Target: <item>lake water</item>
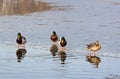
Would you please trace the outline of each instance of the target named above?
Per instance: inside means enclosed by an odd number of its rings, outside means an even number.
[[[0,3],[0,50],[1,53],[0,58],[0,78],[3,79],[22,79],[20,78],[27,79],[25,78],[34,79],[32,78],[41,79],[54,79],[58,78],[65,79],[74,79],[72,78],[79,79],[104,79],[111,74],[115,76],[120,74],[119,68],[120,64],[120,47],[119,49],[120,41],[119,43],[120,35],[120,9],[120,0],[113,1],[115,0],[1,0]],[[59,37],[65,36],[68,43],[66,48],[67,58],[64,64],[60,64],[60,59],[57,57],[53,58],[49,50],[50,46],[51,46],[50,35],[55,30]],[[99,52],[98,50],[98,55],[101,59],[101,62],[98,68],[94,68],[90,63],[86,62],[86,57],[85,57],[88,53],[85,46],[91,42],[97,41],[95,40],[99,40],[102,48]],[[16,54],[17,49],[16,42],[16,36],[19,31],[27,38],[27,49],[26,47],[27,52],[24,59],[18,64]]]

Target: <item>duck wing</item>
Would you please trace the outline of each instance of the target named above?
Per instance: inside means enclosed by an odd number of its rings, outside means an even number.
[[[91,48],[97,44],[95,43],[91,43],[87,45],[87,48]]]
[[[22,38],[22,44],[28,43],[27,42],[27,41],[25,37],[23,35]]]

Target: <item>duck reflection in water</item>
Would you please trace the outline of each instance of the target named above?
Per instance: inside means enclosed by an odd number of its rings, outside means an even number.
[[[26,49],[18,49],[16,52],[17,60],[18,62],[22,62],[20,61],[25,57],[26,51],[27,53]]]
[[[66,56],[66,55],[65,51],[59,51],[58,54],[59,52],[60,61],[61,59],[61,64],[65,64]]]
[[[56,55],[58,51],[58,46],[54,44],[50,47],[50,51],[53,56],[57,56]]]
[[[89,62],[94,65],[95,65],[96,68],[98,68],[99,64],[101,61],[101,59],[99,57],[95,56],[87,55],[89,56],[86,56],[88,62]]]

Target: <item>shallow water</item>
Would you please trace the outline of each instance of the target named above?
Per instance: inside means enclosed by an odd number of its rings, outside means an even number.
[[[9,13],[5,14],[7,13],[1,12],[4,14],[0,14],[0,53],[1,51],[0,60],[0,65],[1,63],[0,72],[0,79],[17,79],[22,78],[24,79],[29,78],[33,79],[34,78],[38,79],[42,78],[47,79],[54,79],[58,78],[67,79],[74,79],[72,78],[81,79],[103,79],[108,78],[115,75],[120,75],[119,67],[120,65],[120,55],[119,51],[120,51],[119,47],[120,41],[119,43],[120,35],[120,21],[119,16],[120,18],[119,12],[120,4],[119,6],[120,1],[119,0],[113,1],[115,0],[83,0],[47,0],[41,0],[39,1],[44,1],[43,3],[48,4],[46,5],[51,7],[50,8],[41,10],[41,9],[34,10],[35,8],[34,7],[38,6],[39,2],[38,2],[39,0],[2,0],[5,1],[12,1],[7,3],[10,5],[14,3],[14,6],[15,5],[14,1],[22,1],[19,5],[23,4],[22,8],[21,6],[19,6],[24,13],[23,15],[19,10],[17,14],[15,10],[13,14]],[[64,64],[60,64],[61,62],[59,58],[57,57],[53,58],[50,52],[49,51],[50,46],[51,46],[50,38],[50,34],[51,34],[53,30],[55,30],[60,38],[60,37],[65,36],[66,39],[68,43],[66,50],[67,55],[67,59]],[[96,67],[90,63],[86,61],[86,57],[85,56],[89,53],[86,49],[86,44],[89,44],[90,42],[94,42],[95,40],[99,40],[102,47],[102,48],[98,53],[98,57],[100,57],[101,61],[98,68],[94,68]],[[27,39],[27,49],[26,47],[27,52],[25,56],[22,61],[18,64],[16,54],[17,49],[15,39],[16,41],[16,36],[18,32],[21,32]],[[31,4],[26,5],[30,5],[34,3],[38,3],[36,6],[35,4],[33,8],[27,6],[26,7],[23,11],[23,7],[25,2],[23,2],[26,1]],[[0,10],[2,6],[2,2],[0,2]],[[10,8],[14,9],[14,7]]]
[[[16,46],[12,45],[7,45],[1,44],[0,49],[1,49],[0,62],[1,63],[0,70],[0,78],[5,79],[19,79],[23,78],[24,79],[28,78],[33,79],[33,78],[40,79],[49,79],[53,78],[54,79],[58,78],[67,79],[71,79],[75,78],[77,79],[81,78],[86,79],[104,79],[108,78],[113,79],[119,79],[119,69],[118,69],[120,65],[120,61],[119,60],[120,58],[116,58],[106,57],[99,56],[101,60],[97,69],[96,66],[86,61],[86,57],[74,52],[70,53],[67,53],[67,59],[65,62],[65,64],[60,64],[61,62],[59,58],[60,57],[52,57],[52,56],[48,50],[41,49],[27,48],[27,52],[25,56],[21,61],[22,62],[17,62],[17,58],[16,53],[17,49]],[[116,78],[117,77],[113,75],[118,75],[118,77]]]

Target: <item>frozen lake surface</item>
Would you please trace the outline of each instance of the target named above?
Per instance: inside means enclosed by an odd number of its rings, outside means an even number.
[[[57,78],[66,79],[74,79],[72,78],[79,79],[120,79],[120,73],[119,69],[120,65],[120,47],[119,49],[120,41],[119,43],[120,37],[120,13],[120,2],[119,0],[40,0],[41,1],[45,4],[47,8],[43,9],[38,8],[37,10],[32,10],[36,8],[28,9],[32,7],[28,6],[23,6],[27,8],[17,8],[17,10],[22,9],[24,9],[22,13],[19,12],[14,9],[16,7],[13,7],[9,9],[13,12],[9,14],[9,10],[8,6],[5,7],[6,4],[2,4],[2,1],[0,4],[0,40],[0,66],[0,79],[22,79],[20,78],[27,79],[34,79],[32,78],[39,79],[59,79]],[[59,37],[65,36],[66,39],[68,43],[66,51],[67,55],[67,60],[66,58],[65,64],[60,64],[60,59],[56,57],[54,59],[52,56],[49,50],[50,46],[51,46],[50,35],[54,29],[54,31],[56,31]],[[101,61],[98,68],[93,67],[90,63],[86,61],[86,57],[85,56],[89,53],[86,49],[86,45],[90,43],[95,41],[99,40],[102,47],[102,48],[98,53],[98,57],[100,57]],[[21,32],[27,39],[27,49],[26,47],[27,52],[24,59],[19,63],[17,61],[16,53],[17,49],[16,42],[16,36],[18,32]],[[26,0],[30,3],[26,5],[31,5],[31,2],[34,2],[34,7],[40,6],[38,2],[39,0]],[[21,0],[15,0],[14,5],[18,2],[19,5],[23,5],[19,2]],[[13,0],[2,0],[9,3],[11,2],[8,2]]]

